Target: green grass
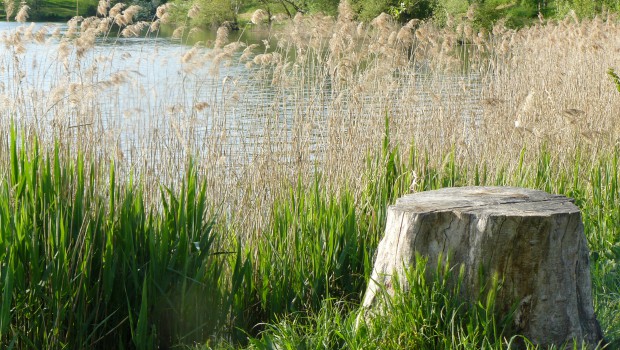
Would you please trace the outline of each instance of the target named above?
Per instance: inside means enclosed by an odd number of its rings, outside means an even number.
[[[29,12],[29,21],[64,21],[76,16],[90,16],[95,15],[97,7],[98,1],[94,0],[47,0],[45,1],[39,0],[29,1],[28,4],[31,8]],[[4,2],[0,2],[0,19],[6,19],[6,13],[4,7]],[[15,11],[14,16],[18,10],[19,3],[17,3]]]
[[[604,155],[594,164],[584,164],[577,153],[571,168],[561,169],[544,148],[535,153],[538,166],[529,169],[524,165],[525,149],[511,162],[518,164],[514,173],[499,171],[497,176],[489,178],[485,165],[476,166],[473,171],[456,163],[453,154],[447,154],[443,169],[428,169],[428,158],[411,149],[409,160],[400,160],[398,149],[388,149],[389,130],[386,130],[386,142],[368,169],[375,169],[368,177],[368,187],[358,208],[358,221],[366,223],[358,234],[360,243],[372,242],[371,247],[381,235],[385,218],[383,209],[397,197],[406,192],[412,169],[423,175],[419,180],[419,189],[430,190],[448,186],[477,185],[510,185],[535,188],[572,197],[582,210],[586,234],[591,252],[595,309],[610,350],[620,346],[620,238],[617,227],[620,219],[620,194],[618,186],[618,160],[620,152],[617,148]],[[494,287],[475,305],[459,299],[456,287],[445,284],[446,276],[455,272],[438,269],[434,280],[425,280],[425,264],[419,262],[407,277],[411,286],[407,293],[398,293],[389,300],[386,313],[370,319],[360,327],[356,327],[359,312],[358,301],[340,297],[322,299],[321,308],[291,313],[269,323],[259,336],[250,340],[250,349],[370,349],[481,349],[508,349],[512,343],[531,349],[537,347],[522,337],[504,337],[504,331],[510,322],[510,318],[500,318],[494,311]],[[568,348],[582,349],[582,344],[567,344]],[[316,195],[316,191],[311,191],[304,198]],[[303,215],[291,212],[290,216]],[[368,231],[375,224],[377,229]],[[332,200],[338,197],[331,193]],[[304,202],[303,198],[294,202]]]
[[[503,349],[511,342],[529,343],[521,338],[505,339],[502,332],[510,320],[498,318],[494,311],[494,287],[483,293],[477,304],[458,299],[458,285],[446,283],[457,272],[438,267],[434,279],[425,278],[426,266],[422,257],[407,277],[411,286],[407,293],[398,293],[386,302],[386,313],[358,322],[358,306],[370,274],[374,252],[383,233],[387,206],[408,191],[416,171],[418,191],[471,184],[524,186],[572,196],[582,211],[591,257],[595,299],[595,309],[611,349],[620,346],[620,238],[617,227],[620,220],[620,194],[618,186],[619,149],[604,153],[595,164],[585,164],[577,153],[571,168],[560,168],[546,150],[524,151],[507,161],[518,165],[513,172],[499,171],[492,177],[484,164],[464,165],[455,162],[454,152],[447,154],[442,168],[431,169],[427,156],[412,146],[408,153],[390,145],[388,128],[385,139],[374,154],[370,154],[363,174],[364,190],[358,197],[345,185],[339,190],[327,189],[319,171],[310,185],[293,185],[287,195],[274,202],[270,229],[247,236],[234,231],[222,216],[205,195],[205,185],[190,161],[178,189],[149,188],[139,179],[117,180],[114,164],[86,163],[84,155],[56,147],[52,153],[41,152],[36,140],[18,143],[15,129],[7,141],[11,153],[0,166],[0,242],[0,347],[20,349],[125,348],[147,349],[200,345],[207,348],[298,349],[399,349]],[[148,204],[144,199],[144,191],[160,191],[160,199]],[[528,154],[538,158],[537,167],[527,169],[522,162]]]
[[[208,211],[203,182],[199,183],[190,164],[184,182],[178,194],[164,188],[161,194],[161,209],[145,209],[142,187],[130,180],[117,187],[113,163],[104,166],[109,169],[108,184],[103,183],[104,174],[98,164],[86,164],[82,155],[67,160],[58,147],[52,155],[40,154],[36,141],[31,147],[17,146],[14,131],[11,136],[10,175],[2,181],[0,188],[0,277],[3,295],[0,313],[0,343],[2,348],[13,347],[20,349],[60,348],[125,348],[152,349],[156,344],[167,346],[181,342],[203,341],[223,329],[235,294],[230,292],[236,286],[230,278],[237,278],[244,259],[234,242],[223,242]]]

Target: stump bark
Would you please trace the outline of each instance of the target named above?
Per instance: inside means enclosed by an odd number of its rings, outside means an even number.
[[[507,187],[461,187],[405,195],[389,208],[385,234],[379,245],[371,279],[362,304],[367,308],[377,307],[379,289],[393,293],[392,278],[393,273],[400,275],[415,262],[416,253],[428,259],[427,266],[433,267],[449,256],[450,265],[464,265],[464,279],[461,288],[464,297],[473,301],[485,283],[496,273],[503,284],[496,301],[496,310],[504,317],[515,306],[512,333],[524,335],[538,345],[562,345],[575,339],[595,345],[602,341],[602,334],[594,313],[588,250],[579,209],[569,198],[535,190]],[[406,278],[400,278],[401,285],[406,282]]]

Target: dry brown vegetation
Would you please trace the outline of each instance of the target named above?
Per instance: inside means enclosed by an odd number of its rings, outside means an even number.
[[[366,161],[379,148],[384,136],[386,115],[390,124],[392,141],[406,154],[411,144],[428,155],[430,165],[440,166],[452,150],[457,163],[469,169],[486,164],[491,174],[516,165],[523,146],[533,151],[545,146],[558,164],[571,164],[579,148],[582,159],[596,159],[599,152],[617,147],[620,139],[620,96],[606,75],[607,68],[620,68],[620,25],[614,16],[585,20],[569,17],[561,21],[543,21],[529,28],[511,31],[500,23],[490,30],[477,30],[469,19],[449,19],[442,29],[431,22],[412,21],[400,26],[384,13],[369,23],[356,23],[346,2],[341,5],[339,18],[299,15],[260,46],[228,41],[228,28],[219,28],[215,42],[189,47],[176,57],[185,83],[163,96],[150,96],[151,91],[140,84],[138,69],[119,69],[110,65],[109,57],[116,53],[113,45],[103,53],[91,54],[99,37],[111,39],[110,24],[121,25],[120,36],[154,35],[166,17],[166,8],[160,8],[155,23],[132,23],[136,8],[117,5],[109,10],[102,1],[98,13],[103,17],[72,20],[63,34],[44,27],[36,30],[30,25],[2,34],[3,52],[0,56],[0,124],[7,131],[11,121],[49,147],[57,140],[67,147],[78,148],[100,163],[113,159],[122,174],[136,173],[148,183],[170,184],[178,179],[191,156],[208,182],[211,202],[222,204],[241,233],[259,232],[268,219],[271,201],[291,184],[310,179],[318,168],[334,189],[347,185],[359,194],[367,170]],[[32,44],[47,45],[49,62],[44,64],[23,59]],[[135,62],[155,69],[166,57],[155,56]],[[226,69],[245,65],[250,74],[235,76]],[[183,89],[203,90],[200,98],[187,99]],[[257,91],[271,91],[270,100],[257,103]],[[6,139],[0,146],[1,158],[6,156]],[[180,27],[179,37],[192,34]],[[157,186],[153,186],[151,195],[158,196]]]

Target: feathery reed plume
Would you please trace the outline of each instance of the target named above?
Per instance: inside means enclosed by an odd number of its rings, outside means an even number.
[[[359,22],[356,28],[356,33],[358,37],[361,37],[365,35],[365,33],[364,22]]]
[[[414,29],[419,25],[421,21],[418,19],[412,19],[406,23],[404,27],[408,28],[409,29]]]
[[[157,19],[151,23],[150,28],[149,26],[149,31],[152,32],[157,32],[159,30],[161,21],[159,18]]]
[[[283,22],[284,21],[291,18],[286,14],[284,13],[277,13],[271,17],[271,21],[277,23]]]
[[[99,0],[97,10],[97,14],[103,16],[101,17],[106,17],[108,13],[108,10],[109,4],[107,0]]]
[[[229,33],[229,29],[227,25],[223,25],[218,28],[218,29],[216,33],[216,39],[214,44],[214,48],[219,49],[221,49],[227,42]]]
[[[411,28],[407,27],[408,26],[403,26],[398,32],[396,39],[400,42],[406,45],[408,45],[412,44],[415,38]]]
[[[169,14],[171,13],[165,12],[160,19],[161,23],[166,24],[170,22],[171,15]]]
[[[187,13],[187,17],[191,19],[193,19],[197,18],[200,14],[201,9],[199,5],[195,3],[194,3]]]
[[[453,15],[449,13],[447,13],[446,16],[446,23],[445,23],[447,28],[453,28],[455,21]]]
[[[282,57],[279,53],[275,52],[272,53],[262,54],[255,56],[252,62],[257,65],[273,65],[277,64],[281,62]]]
[[[256,25],[261,24],[266,20],[268,19],[268,14],[265,10],[261,9],[257,9],[252,15],[250,20],[251,22],[252,23]]]
[[[23,44],[23,34],[20,27],[14,32],[9,34],[3,33],[1,39],[7,49],[12,47],[15,53],[19,54],[23,54],[26,50]]]
[[[223,49],[226,52],[232,54],[237,51],[247,46],[246,44],[238,41],[235,41],[224,46]]]
[[[80,28],[81,32],[85,32],[87,30],[91,28],[98,28],[99,24],[101,20],[96,17],[92,16],[84,19],[81,24]]]
[[[347,0],[341,0],[338,6],[338,21],[345,22],[352,22],[355,17],[355,13],[351,6],[350,2]]]
[[[248,45],[243,51],[242,54],[239,59],[240,62],[245,62],[248,60],[252,53],[255,48],[259,46],[258,44],[250,44],[252,45]]]
[[[391,25],[393,20],[391,16],[385,13],[382,13],[375,18],[369,23],[373,26],[378,29],[384,30],[389,29],[390,25]]]
[[[124,20],[126,20],[126,17],[121,14],[117,14],[114,18],[114,23],[120,27],[127,26],[125,25],[130,24]]]
[[[88,50],[94,47],[95,40],[98,32],[95,28],[89,28],[78,37],[75,42],[76,48],[76,53],[78,57],[82,57]]]
[[[25,30],[23,34],[25,40],[28,41],[32,41],[33,39],[33,31],[35,27],[35,23],[33,21]]]
[[[511,2],[511,3],[502,4],[495,7],[495,10],[499,10],[498,11],[507,9],[515,6],[516,4],[515,2]]]
[[[70,49],[69,41],[65,38],[63,38],[58,46],[57,53],[58,51],[58,60],[64,62],[69,56],[71,52],[71,47]]]
[[[523,120],[524,116],[528,111],[531,107],[534,94],[534,91],[530,91],[522,103],[517,115],[515,122],[515,127],[519,128],[523,126]]]
[[[143,8],[137,5],[132,5],[123,11],[123,21],[126,25],[129,24],[133,23],[133,19],[137,13]]]
[[[137,37],[141,36],[142,31],[148,26],[148,22],[140,21],[135,24],[129,25],[126,27],[121,31],[121,35],[124,37]]]
[[[181,59],[182,63],[189,63],[196,54],[197,54],[198,50],[197,46],[195,45],[183,55]]]
[[[174,4],[170,3],[166,3],[157,7],[156,12],[156,17],[161,20],[162,23],[166,24],[169,18],[169,15],[168,11],[171,6]]]
[[[6,21],[8,22],[13,14],[15,10],[15,1],[13,0],[5,0],[3,1],[4,5],[4,8],[6,16]]]
[[[99,33],[104,34],[108,32],[110,28],[113,21],[113,18],[109,17],[107,17],[100,20],[98,25],[97,30]]]
[[[181,39],[183,35],[186,28],[186,26],[178,26],[173,32],[171,37],[174,39]]]
[[[393,31],[392,31],[389,36],[388,38],[388,42],[387,42],[389,46],[393,46],[396,42],[397,36],[398,36],[397,32]]]
[[[62,33],[61,29],[58,27],[56,27],[52,33],[53,34],[51,34],[54,39],[57,39],[61,37]]]
[[[129,80],[129,75],[127,71],[120,71],[111,75],[109,81],[112,85],[117,86],[119,86],[128,82]]]
[[[197,27],[193,27],[189,30],[188,35],[189,36],[190,36],[198,34],[203,32],[203,30],[201,28]]]
[[[490,97],[491,98],[487,98],[483,99],[480,101],[483,106],[485,106],[494,108],[500,106],[501,104],[506,102],[507,101],[498,98]]]
[[[474,31],[472,26],[470,23],[466,23],[464,26],[463,31],[464,35],[468,38],[469,38],[473,37],[474,33]]]
[[[108,17],[114,18],[121,14],[122,10],[124,9],[126,5],[123,3],[116,3],[109,11],[108,15],[110,16]]]
[[[195,104],[194,105],[193,109],[198,112],[200,112],[209,107],[210,107],[210,104],[206,102],[199,102]]]
[[[68,27],[65,33],[65,37],[70,38],[74,38],[78,32],[78,26],[80,22],[84,19],[80,16],[76,16],[72,18],[67,22]]]
[[[29,16],[28,12],[30,9],[30,7],[29,6],[24,4],[24,5],[21,6],[15,18],[16,21],[22,23],[26,22]]]
[[[34,39],[37,43],[41,43],[40,44],[45,42],[46,35],[48,34],[48,27],[46,26],[42,26],[38,31],[34,33]]]
[[[220,64],[225,60],[230,60],[232,57],[231,53],[224,51],[217,53],[213,59],[211,68],[210,73],[214,75],[218,75],[219,73]]]

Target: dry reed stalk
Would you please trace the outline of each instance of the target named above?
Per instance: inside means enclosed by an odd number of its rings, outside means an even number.
[[[180,53],[178,59],[193,69],[179,72],[189,85],[171,87],[164,96],[153,96],[153,107],[139,104],[150,97],[135,81],[137,76],[104,65],[95,69],[88,64],[89,55],[71,55],[80,46],[89,47],[96,21],[85,19],[78,33],[78,19],[70,27],[79,39],[63,38],[57,50],[62,72],[67,69],[67,81],[58,81],[59,89],[27,95],[18,75],[0,87],[0,98],[15,102],[0,111],[2,124],[6,126],[9,114],[38,112],[37,118],[45,127],[30,125],[51,140],[60,134],[67,145],[82,145],[101,160],[122,154],[123,160],[118,162],[119,172],[139,171],[147,182],[169,184],[177,181],[188,155],[193,155],[208,183],[207,195],[228,210],[235,230],[247,238],[263,229],[268,222],[270,205],[291,183],[311,181],[314,168],[322,169],[327,186],[337,190],[346,184],[359,200],[367,179],[367,155],[376,151],[384,137],[386,117],[391,128],[390,143],[400,145],[403,157],[414,140],[418,149],[428,153],[429,166],[441,166],[449,153],[454,152],[455,162],[473,167],[486,164],[490,177],[502,172],[498,159],[514,160],[522,148],[537,149],[545,144],[558,164],[568,164],[579,147],[584,158],[594,157],[601,148],[614,148],[620,135],[616,112],[620,107],[616,91],[605,83],[607,67],[620,67],[618,59],[620,30],[617,22],[596,18],[592,20],[548,22],[514,32],[499,23],[489,33],[470,31],[467,21],[442,29],[430,22],[411,22],[399,27],[383,15],[369,27],[353,21],[344,11],[338,19],[297,15],[267,53],[255,44],[247,46],[235,62],[235,53],[243,47],[238,41],[227,45],[227,36],[219,30],[211,63],[243,64],[253,62],[247,85],[217,74],[209,84],[194,77],[209,75],[204,65],[192,65],[204,57],[198,49]],[[1,63],[16,72],[31,73],[7,51],[0,54]],[[12,49],[24,50],[25,32],[2,39]],[[186,99],[184,89],[199,89],[203,94],[197,99]],[[269,100],[261,103],[254,97],[257,92],[269,92]],[[107,114],[119,117],[106,120],[105,128],[97,120]],[[146,117],[137,121],[131,115],[145,109]],[[93,128],[71,127],[93,121]],[[136,72],[147,61],[135,61]],[[162,8],[156,17],[162,20],[166,13]],[[461,56],[470,58],[465,70]],[[418,169],[416,174],[423,178],[426,169]],[[111,14],[97,25],[117,17]],[[155,63],[164,59],[158,56],[151,58]],[[102,100],[113,101],[110,108]]]
[[[15,10],[15,1],[13,0],[3,0],[5,13],[6,17],[6,21],[8,22],[13,14]]]

